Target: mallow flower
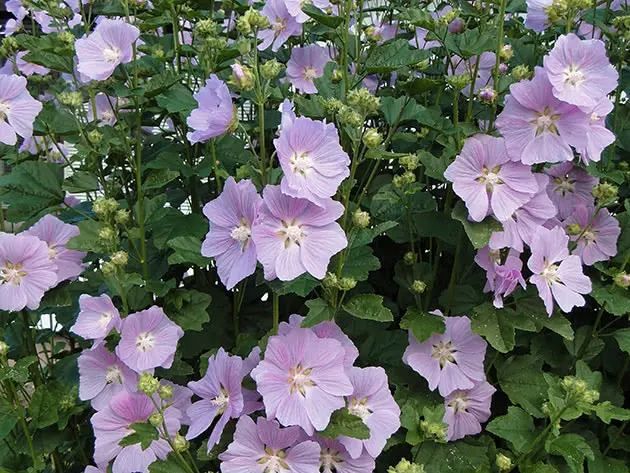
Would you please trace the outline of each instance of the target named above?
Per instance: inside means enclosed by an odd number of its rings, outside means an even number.
[[[319,458],[320,464],[319,469],[314,471],[325,473],[364,473],[373,472],[375,468],[375,460],[368,452],[362,449],[362,453],[357,458],[353,458],[349,453],[341,441],[314,436],[310,438],[319,444],[321,449]]]
[[[140,33],[138,28],[120,19],[109,19],[105,18],[99,22],[94,31],[89,36],[75,40],[75,47],[78,60],[77,71],[93,80],[103,81],[111,76],[118,65],[128,63],[133,60],[133,44],[138,40]]]
[[[593,187],[600,181],[597,178],[592,176],[585,170],[575,166],[571,162],[557,164],[545,169],[545,173],[551,177],[550,178],[547,190],[549,196],[558,211],[557,217],[563,221],[572,214],[575,207],[579,205],[590,207],[594,206],[594,198],[592,194]]]
[[[263,41],[258,45],[258,49],[262,51],[272,46],[272,52],[277,52],[282,45],[292,36],[300,35],[302,31],[302,25],[297,20],[288,10],[287,5],[284,0],[268,0],[260,12],[269,20],[270,27],[258,32],[258,39]]]
[[[284,426],[300,426],[308,435],[312,435],[314,430],[323,431],[329,423],[332,412],[345,406],[344,396],[352,394],[353,388],[343,363],[345,352],[340,342],[329,338],[318,338],[310,329],[294,329],[287,335],[270,337],[264,357],[251,374],[262,397],[268,419],[277,419]]]
[[[511,250],[504,263],[495,267],[495,276],[493,284],[494,288],[494,296],[493,305],[497,308],[503,308],[503,298],[512,294],[519,285],[525,290],[526,284],[522,274],[523,263],[518,252]]]
[[[470,389],[454,391],[445,397],[445,414],[443,420],[447,425],[447,440],[452,441],[460,439],[468,435],[474,435],[481,432],[481,424],[487,421],[491,414],[491,402],[492,396],[497,390],[486,381],[483,380],[478,382]]]
[[[563,222],[563,226],[568,230],[570,226],[577,226],[576,231],[570,233],[570,240],[577,242],[577,247],[573,250],[572,254],[579,256],[585,265],[592,265],[599,261],[605,261],[617,254],[617,241],[621,232],[619,222],[612,216],[608,210],[604,208],[598,209],[581,205],[575,207],[572,215]]]
[[[108,295],[92,296],[83,293],[79,298],[79,313],[76,322],[69,330],[87,340],[92,340],[101,341],[108,336],[112,329],[120,330],[121,320],[119,312]]]
[[[289,81],[298,91],[308,94],[317,94],[317,89],[312,79],[322,77],[324,73],[324,68],[329,59],[327,51],[321,46],[315,44],[311,44],[306,46],[293,48],[291,52],[291,56],[287,64],[286,74]]]
[[[223,192],[215,199],[209,202],[204,206],[203,211],[210,223],[210,228],[200,250],[202,255],[215,258],[219,277],[229,291],[238,283],[255,272],[257,260],[256,247],[251,237],[253,223],[256,219],[262,200],[258,194],[254,185],[250,180],[242,180],[237,183],[231,175],[226,181]]]
[[[220,136],[224,134],[234,127],[236,123],[236,115],[230,92],[226,84],[222,81],[213,73],[204,85],[194,96],[199,106],[193,110],[187,120],[187,125],[196,131],[187,133],[188,140],[193,144],[199,142],[205,142],[212,138]]]
[[[118,107],[118,98],[109,96],[103,93],[98,93],[95,97],[94,103],[95,107],[95,111],[92,106],[92,102],[88,102],[89,112],[89,116],[91,120],[99,120],[98,126],[104,126],[106,125],[113,126],[117,121],[116,111],[114,107]]]
[[[347,240],[343,229],[335,221],[345,212],[342,203],[328,199],[323,206],[318,206],[305,199],[294,198],[283,194],[279,186],[267,185],[263,192],[263,203],[259,210],[259,216],[252,230],[252,237],[257,248],[258,260],[263,264],[265,279],[270,280],[277,278],[287,281],[295,278],[306,272],[319,279],[324,279],[331,257],[347,246]]]
[[[32,136],[33,132],[33,123],[43,107],[41,103],[33,98],[27,90],[27,78],[12,74],[10,75],[0,75],[0,142],[12,146],[16,144],[18,134],[23,138],[28,138]]]
[[[324,9],[331,6],[330,0],[284,0],[287,10],[291,16],[295,18],[298,23],[304,23],[311,18],[305,13],[302,10],[303,4],[312,5],[320,9]]]
[[[605,118],[613,109],[614,105],[608,97],[605,97],[593,107],[587,110],[582,109],[590,114],[589,123],[589,129],[586,138],[586,144],[576,150],[580,153],[581,160],[587,165],[592,161],[597,162],[601,160],[601,152],[615,141],[615,134],[606,127]]]
[[[555,298],[562,311],[569,313],[575,306],[582,306],[586,303],[582,294],[587,294],[591,292],[592,287],[590,279],[583,274],[580,257],[576,255],[569,255],[568,245],[569,238],[561,227],[550,229],[540,227],[535,234],[531,246],[531,255],[528,261],[528,266],[533,274],[529,279],[535,285],[549,315],[553,313],[553,302]]]
[[[446,170],[444,174],[445,178],[452,182],[455,193],[463,199],[469,212],[470,218],[475,221],[480,222],[489,214],[494,214],[500,222],[509,219],[516,210],[532,198],[539,188],[529,166],[511,161],[506,151],[505,141],[501,138],[493,137],[489,135],[479,134],[467,139],[461,152]]]

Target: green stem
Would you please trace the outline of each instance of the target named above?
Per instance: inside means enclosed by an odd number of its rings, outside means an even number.
[[[493,72],[494,89],[499,93],[499,70],[501,57],[500,54],[503,46],[505,15],[506,10],[507,0],[501,0],[499,16],[499,28],[497,36],[496,57],[495,66]],[[491,117],[488,128],[489,133],[493,129],[497,111],[498,98],[496,98],[493,103]]]
[[[185,469],[190,473],[194,473],[190,466],[181,454],[176,448],[168,432],[166,421],[163,415],[164,411],[161,407],[152,396],[149,396],[158,413],[162,416],[162,422],[163,434],[164,440],[166,440],[180,462]]]
[[[621,436],[627,425],[629,421],[628,420],[624,421],[619,429],[616,434],[614,438],[612,438],[610,442],[606,448],[602,453],[603,457],[604,455],[605,457],[609,450],[613,447],[616,442]]]
[[[279,322],[279,295],[274,292],[272,296],[273,306],[273,324],[272,328],[273,334],[277,334],[278,330]]]
[[[217,158],[216,153],[215,139],[210,139],[210,147],[213,169],[214,175],[216,180],[217,192],[220,194],[222,191],[222,185],[218,169],[218,162]]]
[[[457,270],[459,265],[459,261],[461,254],[461,250],[463,246],[464,240],[463,236],[464,232],[460,227],[458,241],[456,249],[452,268],[447,293],[446,307],[447,315],[450,311],[450,309],[454,295],[454,288],[456,280]]]

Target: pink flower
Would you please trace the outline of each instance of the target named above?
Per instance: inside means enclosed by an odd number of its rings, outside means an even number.
[[[467,139],[461,152],[453,163],[445,170],[444,176],[453,183],[453,189],[465,202],[472,220],[479,222],[492,212],[500,222],[509,219],[516,210],[532,198],[537,190],[538,186],[529,166],[511,161],[507,154],[504,139],[478,134]]]
[[[205,142],[212,138],[220,136],[226,133],[234,125],[235,112],[228,86],[213,73],[204,85],[194,96],[200,106],[193,111],[187,120],[187,125],[196,131],[187,133],[188,140],[193,144],[199,142]]]
[[[286,72],[288,80],[299,92],[310,94],[317,94],[317,89],[312,79],[322,77],[324,73],[324,68],[329,59],[326,49],[314,44],[302,47],[296,47],[292,49]]]
[[[343,365],[345,353],[342,345],[336,340],[318,338],[310,329],[295,329],[285,336],[274,336],[269,339],[264,358],[252,372],[251,376],[256,382],[258,390],[262,395],[267,417],[271,419],[276,418],[282,425],[289,426],[296,425],[302,427],[309,436],[316,430],[324,430],[329,423],[332,412],[345,406],[344,396],[352,395],[353,387]]]
[[[570,225],[574,224],[578,224],[582,230],[580,234],[570,236],[571,241],[577,241],[577,246],[572,253],[579,256],[585,265],[592,265],[599,261],[605,261],[617,254],[617,241],[621,232],[619,222],[604,208],[597,210],[595,208],[579,205],[575,207],[573,214],[564,221],[563,225],[565,229]]]
[[[11,146],[16,144],[18,135],[24,138],[31,137],[33,132],[33,122],[42,109],[42,104],[33,98],[29,93],[26,87],[27,83],[26,78],[15,75],[0,75],[0,142]]]
[[[586,144],[578,149],[583,163],[588,165],[590,161],[596,162],[600,161],[603,150],[615,141],[615,134],[606,128],[605,119],[608,114],[613,110],[614,106],[609,98],[605,97],[592,108],[584,111],[590,112],[589,129],[586,138]]]
[[[256,245],[259,261],[263,264],[266,280],[272,280],[277,277],[281,280],[292,280],[304,273],[308,272],[318,279],[323,279],[332,256],[347,246],[347,239],[341,227],[335,222],[344,212],[343,204],[329,199],[322,208],[304,199],[295,198],[282,194],[279,186],[267,186],[263,192],[263,203],[259,211],[259,216],[252,230],[252,237]]]
[[[494,296],[493,305],[497,308],[503,308],[503,297],[507,297],[513,293],[519,285],[525,290],[526,284],[522,274],[522,270],[523,264],[518,253],[511,250],[504,264],[496,266],[495,271],[496,274],[494,282]]]
[[[357,459],[361,457],[364,449],[373,458],[377,458],[383,450],[387,441],[400,427],[400,409],[389,390],[388,379],[384,369],[380,367],[374,367],[360,368],[354,367],[348,373],[354,389],[352,395],[347,398],[347,408],[350,413],[360,418],[368,427],[370,431],[370,439],[364,440],[341,436],[338,439],[346,448],[352,458]]]
[[[550,316],[553,310],[553,300],[555,299],[562,311],[569,313],[574,306],[584,306],[585,300],[581,294],[588,294],[592,289],[590,279],[583,274],[579,256],[573,255],[569,256],[568,246],[569,238],[560,226],[550,230],[540,227],[534,236],[531,246],[531,255],[528,261],[528,266],[533,274],[530,279],[536,286]]]
[[[92,340],[101,341],[108,336],[112,329],[120,330],[121,320],[119,312],[113,303],[110,297],[106,294],[95,297],[84,294],[79,297],[79,304],[80,310],[75,324],[69,330],[87,340]]]
[[[183,330],[176,324],[169,319],[161,308],[157,306],[153,306],[148,309],[131,314],[123,320],[120,341],[116,349],[116,353],[123,362],[137,373],[158,367],[171,368],[178,341],[183,335]]]
[[[225,187],[221,195],[204,206],[203,211],[210,222],[210,229],[202,245],[201,254],[208,257],[215,257],[219,276],[223,284],[230,290],[239,282],[255,272],[257,259],[256,247],[251,237],[252,226],[258,214],[258,209],[262,201],[250,179],[237,182],[230,176],[225,183]]]
[[[445,405],[446,411],[443,420],[448,426],[447,433],[447,440],[452,441],[460,439],[467,435],[473,435],[481,432],[481,423],[486,422],[489,418],[491,414],[491,399],[496,389],[486,381],[484,380],[476,383],[471,389],[454,391],[445,398]]]
[[[375,468],[375,460],[364,449],[357,458],[352,458],[343,443],[338,440],[325,439],[314,435],[311,439],[318,443],[321,449],[319,457],[320,465],[318,470],[313,470],[325,473],[366,473],[373,472]]]
[[[331,6],[330,0],[284,0],[288,13],[299,23],[304,23],[310,19],[310,17],[302,11],[302,5],[307,4],[312,5],[318,8],[323,9],[327,8]]]
[[[99,22],[96,28],[89,36],[76,40],[75,45],[78,60],[77,71],[94,80],[105,80],[111,76],[118,65],[128,63],[133,60],[133,50],[132,45],[138,40],[140,33],[138,28],[123,21],[106,18]]]
[[[487,344],[481,337],[471,331],[469,317],[443,317],[446,328],[444,334],[435,334],[420,344],[409,330],[409,344],[403,356],[403,361],[427,380],[431,391],[439,387],[439,393],[443,397],[458,389],[471,389],[475,383],[485,378],[483,363],[485,355]]]
[[[50,259],[47,245],[36,237],[23,234],[15,235],[0,232],[0,310],[13,311],[18,311],[27,307],[32,310],[39,308],[40,302],[45,292],[57,284],[57,265]]]
[[[260,51],[264,50],[271,46],[273,52],[277,52],[282,45],[292,36],[300,35],[302,31],[302,25],[289,12],[286,4],[284,0],[268,0],[265,4],[261,12],[269,21],[271,26],[267,29],[258,32],[258,39],[263,41],[257,46]]]
[[[79,378],[79,396],[82,401],[90,400],[93,408],[97,410],[105,409],[113,397],[123,392],[137,392],[138,375],[124,364],[114,353],[110,353],[104,345],[100,344],[89,350],[84,350],[78,358]]]
[[[510,85],[510,94],[506,97],[504,109],[498,117],[496,123],[497,128],[505,138],[507,150],[512,160],[529,165],[536,163],[570,161],[574,159],[571,147],[580,148],[584,146],[586,136],[588,132],[589,117],[577,107],[558,100],[552,93],[552,86],[544,69],[536,67],[533,79]]]
[[[558,38],[551,52],[544,59],[544,65],[549,80],[553,87],[553,93],[556,98],[570,104],[582,107],[594,107],[612,91],[617,87],[619,75],[607,58],[605,44],[600,40],[596,39],[582,40],[572,32]]]
[[[57,284],[63,281],[76,279],[84,270],[83,259],[88,254],[84,252],[66,249],[65,245],[74,237],[80,234],[79,228],[74,225],[64,223],[56,217],[52,215],[46,215],[31,227],[23,233],[34,236],[45,242],[48,246],[49,257],[57,266]]]
[[[341,182],[349,176],[349,168],[350,160],[348,155],[341,147],[337,130],[334,124],[317,121],[304,117],[300,117],[290,122],[286,119],[278,138],[273,141],[278,154],[278,159],[283,170],[284,174],[281,184],[282,193],[294,197],[306,199],[322,207],[335,195]]]
[[[427,29],[420,27],[415,27],[415,34],[413,38],[409,40],[409,44],[414,47],[421,49],[431,49],[436,48],[441,46],[440,41],[436,40],[427,40],[426,37],[429,32]]]
[[[98,126],[103,126],[107,125],[112,126],[117,122],[116,111],[119,99],[116,97],[111,97],[103,93],[99,93],[95,97],[96,114],[92,108],[92,102],[88,103],[90,120],[99,120]]]
[[[547,190],[552,201],[558,210],[558,218],[562,220],[568,218],[572,213],[574,208],[579,205],[590,207],[594,206],[594,198],[592,195],[592,189],[600,181],[591,175],[583,169],[576,167],[571,163],[560,163],[544,170],[551,177]]]

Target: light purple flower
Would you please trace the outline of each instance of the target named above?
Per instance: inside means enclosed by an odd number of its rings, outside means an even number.
[[[387,375],[382,367],[372,367],[362,368],[354,367],[348,373],[354,389],[352,395],[347,398],[347,408],[350,413],[360,418],[370,431],[370,439],[362,440],[341,435],[338,439],[347,449],[351,457],[356,459],[360,458],[364,449],[373,458],[377,458],[384,448],[387,441],[400,427],[400,409],[390,392]]]
[[[255,424],[252,419],[246,416],[242,416],[237,423],[233,442],[229,444],[227,450],[218,457],[222,462],[220,467],[222,473],[262,473],[266,472],[299,473],[314,473],[319,471],[321,447],[314,441],[300,441],[302,434],[299,428],[295,427],[281,428],[276,420],[269,420],[259,417]]]
[[[599,261],[605,261],[617,254],[617,241],[621,232],[619,222],[604,208],[597,210],[595,208],[579,205],[575,207],[573,214],[562,223],[565,228],[572,224],[578,224],[582,230],[581,234],[571,236],[570,241],[577,241],[577,246],[572,253],[579,256],[585,265],[592,265]]]
[[[511,248],[519,252],[524,252],[524,243],[529,245],[537,228],[557,215],[557,210],[547,193],[547,188],[549,184],[549,177],[544,174],[534,174],[538,185],[538,192],[528,201],[521,207],[515,211],[511,217],[502,222],[503,227],[503,231],[492,233],[489,243],[491,249]]]
[[[22,234],[17,235],[0,232],[0,310],[13,311],[18,311],[27,307],[32,310],[39,308],[40,302],[45,292],[57,284],[57,266],[49,257],[48,247],[44,242],[33,236]]]
[[[555,299],[562,311],[569,313],[576,306],[581,306],[585,305],[585,300],[581,294],[589,294],[592,288],[590,279],[583,274],[580,257],[576,255],[569,256],[568,246],[569,238],[560,226],[550,229],[540,227],[535,234],[531,246],[531,255],[528,261],[528,266],[533,274],[530,278],[531,282],[535,284],[550,316],[553,311],[553,300]]]
[[[359,356],[359,352],[352,340],[348,337],[334,321],[324,321],[310,328],[319,338],[329,338],[334,339],[340,342],[345,351],[344,364],[349,370]],[[292,314],[289,318],[289,322],[281,322],[278,329],[278,335],[288,335],[292,330],[299,329],[304,318],[297,314]]]
[[[571,163],[560,163],[544,170],[551,178],[547,190],[550,198],[558,210],[558,218],[562,220],[568,218],[572,213],[574,208],[579,205],[594,206],[594,198],[592,195],[592,189],[600,181],[591,175],[583,169],[576,167]]]
[[[183,425],[191,425],[191,420],[186,413],[188,408],[192,405],[191,399],[194,393],[188,387],[179,385],[167,380],[161,379],[161,385],[169,386],[173,391],[173,396],[165,401],[171,406],[175,408],[180,412],[181,416],[180,420]],[[159,394],[155,394],[154,398],[158,403]]]
[[[601,40],[595,39],[582,40],[572,33],[558,37],[551,52],[544,59],[544,66],[549,80],[553,87],[553,93],[556,98],[570,104],[582,107],[594,107],[612,91],[617,87],[619,75],[608,59],[605,45]]]
[[[208,361],[208,368],[202,380],[189,382],[188,386],[201,400],[195,402],[188,408],[187,413],[192,422],[186,437],[189,440],[197,437],[209,428],[217,416],[221,416],[210,434],[207,446],[209,451],[219,442],[222,433],[228,421],[232,418],[239,418],[242,412],[244,405],[243,395],[241,386],[244,375],[243,370],[243,360],[237,356],[229,356],[221,347],[215,355],[211,356]]]
[[[453,183],[453,189],[465,202],[472,220],[479,222],[492,212],[500,222],[509,219],[517,209],[531,199],[539,188],[529,166],[510,161],[503,138],[499,138],[486,135],[478,134],[467,139],[461,152],[453,163],[446,169],[444,176]]]
[[[553,0],[526,0],[527,8],[527,13],[525,21],[525,26],[530,29],[534,30],[536,32],[541,32],[548,28],[550,25],[547,14],[547,9],[553,4]]]
[[[258,32],[258,39],[263,41],[257,46],[260,51],[264,50],[271,46],[273,52],[277,52],[282,45],[292,36],[300,35],[302,31],[302,25],[289,12],[286,4],[284,0],[268,0],[265,4],[261,12],[269,21],[271,26],[267,29]]]
[[[64,31],[69,28],[70,29],[82,23],[82,18],[80,14],[76,13],[73,16],[67,23],[54,18],[47,12],[43,10],[33,11],[32,14],[33,19],[40,25],[42,32],[46,34],[53,33],[58,33]]]
[[[104,294],[95,297],[84,294],[79,297],[79,304],[80,310],[75,324],[69,330],[87,340],[93,340],[100,341],[109,335],[112,329],[120,330],[121,320],[119,312],[108,295]]]
[[[493,70],[496,65],[496,55],[492,52],[484,52],[479,56],[475,56],[467,60],[464,60],[456,55],[452,57],[452,62],[454,69],[453,73],[449,67],[448,75],[455,75],[466,74],[470,77],[471,81],[474,75],[475,69],[477,69],[477,74],[474,85],[475,89],[473,92],[476,93],[480,89],[484,87],[493,85]],[[469,96],[471,91],[471,83],[461,90],[465,96]]]
[[[33,129],[33,122],[42,109],[42,104],[33,98],[29,93],[26,87],[27,83],[26,78],[11,74],[13,75],[0,75],[0,142],[11,146],[16,144],[18,135],[24,138],[32,137]]]
[[[327,439],[322,437],[314,436],[311,439],[318,443],[321,449],[320,454],[320,464],[319,469],[314,471],[325,473],[369,473],[374,471],[375,467],[375,460],[370,456],[368,452],[362,449],[360,456],[356,458],[351,457],[343,443],[338,440]]]
[[[496,123],[497,128],[504,137],[508,153],[512,159],[529,165],[537,163],[570,161],[574,158],[571,147],[582,148],[589,128],[589,116],[575,106],[562,102],[553,96],[551,84],[544,69],[536,66],[534,78],[510,85],[510,94],[506,97],[504,109],[498,117]]]
[[[347,239],[341,227],[335,222],[344,212],[343,204],[329,199],[322,208],[304,199],[294,198],[283,194],[278,186],[266,186],[263,192],[263,203],[259,211],[259,216],[252,230],[252,237],[256,246],[259,260],[264,266],[265,279],[272,280],[277,277],[284,281],[292,280],[306,272],[319,279],[323,279],[332,256],[347,246]]]
[[[303,117],[298,117],[289,125],[285,124],[282,129],[278,138],[273,141],[278,154],[278,158],[284,174],[281,184],[282,192],[288,196],[306,199],[322,207],[325,206],[330,197],[334,196],[341,182],[349,176],[349,168],[350,160],[348,155],[341,147],[337,130],[334,124]]]
[[[30,52],[28,51],[19,51],[16,56],[16,65],[19,71],[26,76],[30,76],[34,74],[39,75],[44,75],[49,74],[50,70],[42,66],[36,64],[30,63],[23,59],[24,56]]]
[[[113,397],[123,392],[137,392],[138,375],[124,364],[114,353],[110,353],[102,343],[89,350],[84,350],[78,358],[79,378],[79,396],[82,401],[90,400],[93,408],[99,410],[106,408]]]
[[[65,245],[74,237],[80,234],[79,228],[74,225],[64,223],[56,217],[50,214],[44,216],[24,233],[28,235],[35,236],[48,245],[49,258],[57,265],[57,283],[67,280],[75,280],[84,270],[83,258],[87,257],[87,252],[66,249]]]
[[[485,355],[487,344],[481,337],[471,331],[469,317],[444,317],[445,329],[444,334],[434,334],[426,341],[419,343],[409,330],[409,344],[403,356],[403,361],[427,380],[431,391],[438,387],[440,395],[444,397],[458,389],[471,389],[476,382],[485,379],[483,363]]]
[[[77,71],[94,80],[104,80],[110,77],[118,65],[128,63],[133,60],[133,50],[132,45],[138,40],[140,33],[138,28],[119,19],[106,19],[99,22],[95,30],[89,36],[75,40],[75,46],[78,59]]]
[[[251,237],[252,226],[256,219],[262,200],[258,194],[254,185],[250,180],[241,180],[237,184],[233,177],[229,177],[225,183],[225,187],[220,196],[206,204],[203,209],[204,215],[210,220],[210,229],[201,247],[201,254],[208,257],[215,257],[219,276],[223,284],[230,290],[239,282],[255,272],[257,259],[256,247]]]
[[[578,149],[582,160],[587,166],[591,160],[595,162],[600,161],[603,150],[615,141],[615,134],[606,128],[605,119],[608,114],[613,110],[614,106],[609,98],[605,97],[589,110],[582,109],[590,113],[589,128],[586,138],[586,145]]]
[[[193,110],[187,121],[188,126],[196,131],[187,133],[188,140],[193,144],[199,142],[205,142],[212,138],[218,137],[228,132],[234,124],[235,114],[235,110],[229,90],[226,84],[222,81],[213,73],[206,82],[205,86],[198,91],[194,96],[199,105],[197,109]]]
[[[98,126],[103,126],[107,125],[112,126],[117,122],[116,112],[115,107],[117,110],[118,104],[118,97],[110,97],[103,93],[100,93],[95,96],[96,113],[95,114],[90,101],[88,105],[89,109],[89,116],[92,121],[99,120]]]
[[[157,306],[153,306],[148,309],[131,314],[123,320],[121,332],[121,339],[116,349],[116,353],[123,362],[137,373],[158,367],[171,368],[178,341],[183,335],[183,330],[176,324],[169,319],[161,308]]]
[[[91,421],[96,439],[95,444],[94,459],[98,466],[104,467],[113,459],[112,473],[149,473],[148,466],[157,459],[165,460],[171,449],[165,439],[154,440],[144,451],[139,444],[123,447],[118,444],[121,440],[132,433],[131,424],[139,422],[144,423],[156,410],[151,398],[141,393],[131,393],[123,392],[114,397],[108,406],[93,415]],[[180,430],[180,412],[172,407],[167,407],[163,414],[169,435],[173,435]],[[161,427],[157,429],[164,435]]]
[[[295,18],[298,23],[303,23],[309,20],[311,18],[301,10],[303,5],[307,4],[312,5],[320,9],[324,9],[331,6],[330,0],[284,0],[287,10],[291,16]]]
[[[501,261],[501,254],[499,250],[494,250],[488,246],[486,246],[478,250],[474,258],[475,263],[486,271],[486,283],[483,290],[485,292],[494,291],[495,287],[496,269]]]
[[[452,441],[460,439],[467,435],[474,435],[481,432],[481,423],[486,422],[489,418],[491,414],[491,399],[496,389],[486,381],[484,380],[476,383],[471,389],[454,391],[445,398],[445,414],[443,420],[448,426],[447,433],[447,440]]]
[[[252,372],[251,376],[256,382],[258,390],[262,395],[267,417],[271,419],[277,418],[281,424],[287,426],[296,425],[302,427],[309,436],[316,430],[324,430],[329,423],[332,412],[345,406],[344,396],[352,395],[353,387],[343,365],[345,352],[340,342],[329,338],[318,338],[310,329],[295,329],[285,336],[274,336],[269,339],[264,358]]]
[[[436,48],[441,46],[440,41],[436,40],[427,40],[426,37],[429,32],[430,31],[426,29],[421,27],[416,27],[414,36],[409,42],[410,45],[419,49],[431,49]]]
[[[314,94],[318,92],[314,84],[313,79],[322,77],[324,73],[324,68],[329,59],[327,52],[324,48],[315,44],[311,44],[306,46],[293,48],[291,52],[291,56],[287,64],[286,74],[289,81],[298,91],[308,94]]]
[[[519,285],[525,290],[526,284],[522,274],[522,269],[523,265],[518,252],[510,251],[504,264],[496,266],[495,270],[494,291],[494,296],[493,305],[497,308],[503,308],[503,297],[507,297],[513,293]]]

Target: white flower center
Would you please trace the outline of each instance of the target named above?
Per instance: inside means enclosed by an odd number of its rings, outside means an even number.
[[[466,412],[469,402],[466,392],[455,392],[452,399],[448,402],[448,406],[452,408],[456,413],[461,412]]]
[[[119,61],[120,60],[121,52],[119,48],[114,46],[110,46],[103,49],[103,56],[106,62],[111,63],[115,63]]]
[[[360,418],[364,423],[368,419],[372,412],[367,405],[367,398],[360,399],[354,398],[349,402],[348,411],[352,414]]]
[[[225,410],[229,403],[230,398],[228,393],[223,389],[221,389],[221,393],[216,397],[210,401],[211,404],[219,408],[219,414],[222,414]]]
[[[276,17],[275,24],[274,22],[273,28],[275,32],[276,36],[280,33],[284,31],[286,28],[286,21],[280,17]]]
[[[597,232],[596,232],[591,229],[583,232],[582,237],[581,235],[580,239],[585,241],[588,245],[589,244],[595,243],[597,236]]]
[[[555,120],[560,116],[558,115],[551,114],[551,110],[547,106],[542,113],[537,113],[537,117],[531,123],[536,126],[536,137],[544,132],[548,132],[556,134],[559,134],[555,124]]]
[[[501,260],[501,255],[500,250],[489,250],[488,254],[488,258],[490,262],[495,264],[499,264]]]
[[[28,276],[26,272],[22,270],[22,263],[13,264],[9,261],[5,261],[5,267],[0,272],[0,282],[12,284],[17,286],[21,284],[21,279],[26,276]]]
[[[499,185],[504,183],[498,173],[499,173],[501,168],[500,166],[496,166],[490,170],[484,166],[481,171],[482,175],[475,180],[478,182],[485,183],[488,192],[492,192],[495,186]]]
[[[10,111],[10,104],[2,100],[0,100],[0,120],[4,120],[9,113]]]
[[[231,238],[239,242],[244,243],[249,240],[251,236],[251,230],[247,225],[243,224],[234,228],[231,233]]]
[[[555,178],[554,180],[556,184],[555,191],[560,193],[563,197],[570,193],[575,192],[575,182],[566,177],[561,178]]]
[[[299,246],[302,240],[306,235],[302,228],[302,226],[295,223],[295,221],[289,222],[282,221],[282,228],[278,232],[279,236],[284,239],[285,247],[286,249],[293,243]]]
[[[56,250],[54,246],[49,246],[48,249],[48,253],[49,259],[54,260],[56,259],[57,254]]]
[[[433,346],[433,350],[432,357],[438,359],[441,367],[443,368],[447,362],[456,363],[453,355],[456,351],[455,346],[454,348],[451,341],[445,342],[441,341],[434,345]]]
[[[114,383],[123,384],[123,377],[121,369],[118,365],[112,365],[107,368],[106,379],[106,384],[110,384]]]
[[[149,332],[143,332],[137,337],[136,342],[136,346],[139,351],[146,352],[150,350],[154,347],[156,340],[154,336]]]
[[[557,274],[558,266],[556,265],[550,264],[546,261],[545,261],[543,270],[541,275],[547,282],[550,287],[554,283],[559,281]]]
[[[315,69],[311,66],[307,66],[303,72],[303,78],[308,81],[312,81],[313,79],[317,77],[317,73]]]
[[[579,85],[585,79],[584,75],[577,66],[571,65],[563,71],[564,82],[569,85],[574,86]]]
[[[342,463],[343,459],[338,456],[339,452],[328,448],[322,448],[320,455],[320,473],[332,473],[337,472],[336,464]]]
[[[296,153],[293,154],[290,160],[290,165],[291,169],[294,174],[299,174],[305,176],[312,166],[312,162],[307,152]]]
[[[275,451],[269,447],[265,447],[265,455],[256,462],[260,464],[265,465],[263,472],[266,473],[281,473],[286,470],[291,470],[285,460],[287,454],[282,450]]]
[[[113,314],[112,314],[108,312],[103,312],[97,322],[97,323],[102,329],[106,328],[108,324],[109,324],[113,317]]]
[[[598,122],[601,118],[596,112],[592,112],[590,116],[590,123],[594,123]]]
[[[306,388],[316,386],[316,384],[310,377],[313,370],[309,368],[303,369],[300,363],[296,367],[289,370],[289,377],[287,378],[287,382],[290,387],[290,393],[293,394],[297,392],[305,396]]]
[[[115,117],[115,115],[113,111],[111,110],[106,110],[102,112],[101,113],[101,120],[105,122],[111,122]]]

